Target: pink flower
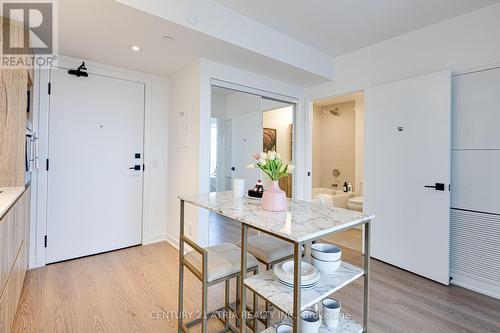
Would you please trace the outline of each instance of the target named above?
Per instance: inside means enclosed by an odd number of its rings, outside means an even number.
[[[257,153],[253,153],[252,156],[255,160],[259,160],[260,158],[260,154],[256,152]]]

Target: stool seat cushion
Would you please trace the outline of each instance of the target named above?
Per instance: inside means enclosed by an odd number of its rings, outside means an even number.
[[[225,243],[219,245],[211,246],[204,249],[207,251],[207,260],[208,274],[207,281],[212,282],[226,277],[232,275],[241,271],[241,249],[233,244]],[[202,273],[202,256],[196,251],[192,250],[185,256],[185,260],[191,264],[195,269]],[[247,258],[247,269],[254,268],[259,265],[255,257],[248,253]]]
[[[253,255],[257,258],[263,263],[268,264],[284,259],[294,254],[294,248],[292,244],[272,236],[264,234],[248,237],[247,243],[247,248],[249,253]]]

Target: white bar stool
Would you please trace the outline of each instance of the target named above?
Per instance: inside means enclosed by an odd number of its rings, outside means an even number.
[[[230,288],[230,280],[236,277],[239,281],[241,266],[241,249],[233,244],[226,243],[205,248],[201,247],[183,235],[180,240],[191,246],[194,250],[181,257],[180,270],[186,267],[202,282],[202,317],[187,323],[183,323],[183,273],[180,274],[179,285],[179,325],[178,332],[187,332],[189,328],[201,322],[201,333],[208,333],[208,317],[217,312],[224,310],[225,318],[223,320],[225,327],[221,332],[238,331],[229,321],[228,313],[231,311],[237,313],[236,309],[232,307],[229,300]],[[212,286],[225,281],[225,303],[224,307],[209,314],[207,310],[207,305],[208,287]],[[247,272],[252,272],[257,275],[258,269],[258,260],[252,255],[248,253],[247,262]],[[258,308],[257,297],[254,293],[254,299],[253,310]],[[254,316],[253,324],[254,328],[257,327],[257,316]]]

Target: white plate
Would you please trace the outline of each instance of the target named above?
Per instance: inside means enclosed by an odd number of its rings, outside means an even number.
[[[306,262],[302,262],[301,269],[301,275],[302,279],[307,279],[311,278],[315,276],[317,272],[316,268],[312,265]],[[293,279],[294,275],[294,261],[287,261],[281,265],[281,268],[286,275],[290,278]]]
[[[319,281],[318,281],[313,284],[305,286],[301,286],[301,290],[309,290],[315,288],[319,283]],[[276,279],[278,283],[287,288],[292,289],[294,288],[293,284],[289,284],[284,282],[277,279]]]
[[[301,285],[302,287],[306,287],[317,284],[320,278],[319,274],[315,279],[309,281],[303,282],[305,281],[301,281]],[[292,280],[284,280],[275,274],[273,274],[274,279],[283,284],[289,285],[292,286],[294,285],[294,281]]]
[[[280,270],[275,270],[274,272],[273,270],[273,275],[274,279],[283,284],[293,287],[294,283],[294,280],[289,278],[285,275],[284,276],[282,272],[280,275]],[[311,286],[317,284],[320,278],[320,275],[318,270],[315,275],[313,277],[306,280],[301,280],[301,286],[302,288]]]
[[[282,281],[288,283],[288,284],[292,284],[294,283],[294,279],[293,275],[291,276],[283,271],[280,265],[277,265],[273,270],[274,275]],[[313,266],[314,272],[314,273],[301,278],[301,285],[311,284],[319,280],[319,271],[314,267]]]

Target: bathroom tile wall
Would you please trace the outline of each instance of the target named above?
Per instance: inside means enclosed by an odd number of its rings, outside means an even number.
[[[326,107],[326,114],[322,111],[321,107],[315,107],[313,121],[314,121],[313,142],[313,187],[325,187],[330,188],[335,182],[341,187],[344,181],[350,181],[355,184],[355,102],[349,102],[340,104],[330,105]],[[336,106],[340,111],[340,116],[332,115],[329,110],[335,110]],[[339,169],[341,174],[337,179],[333,175],[333,169]]]

